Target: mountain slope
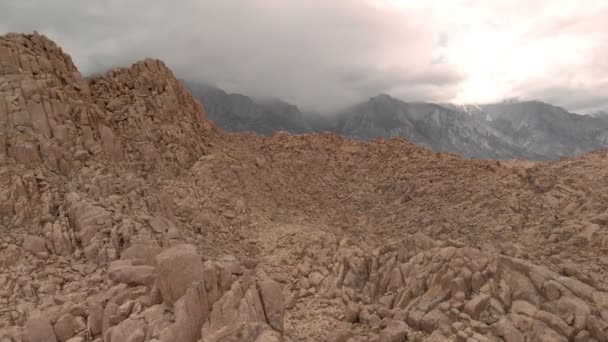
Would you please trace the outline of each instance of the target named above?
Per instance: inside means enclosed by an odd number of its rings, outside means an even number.
[[[339,114],[335,128],[336,132],[349,137],[368,140],[379,138],[404,137],[413,142],[436,150],[456,153],[470,157],[493,158],[524,158],[537,159],[541,156],[531,153],[517,145],[509,142],[507,137],[502,135],[500,131],[470,115],[434,104],[428,103],[406,103],[386,95],[381,95]]]
[[[595,112],[590,114],[591,116],[599,118],[603,118],[608,117],[608,112],[606,111],[597,111]]]
[[[257,102],[246,96],[239,94],[229,94],[216,87],[200,83],[183,82],[192,94],[204,104],[206,109],[209,114],[209,118],[229,132],[238,132],[249,131],[260,134],[269,135],[277,131],[283,130],[293,133],[302,133],[312,131],[297,107],[281,101],[271,101]]]
[[[608,124],[603,120],[591,116],[572,114],[559,107],[535,101],[494,104],[481,106],[485,118],[490,121],[489,125],[493,127],[511,139],[513,143],[549,159],[555,159],[565,156],[579,155],[606,146],[608,142]]]

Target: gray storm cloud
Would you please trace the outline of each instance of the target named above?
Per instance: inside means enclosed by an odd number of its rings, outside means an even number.
[[[94,74],[147,57],[160,58],[167,62],[180,78],[218,85],[227,90],[258,97],[279,97],[308,109],[332,111],[381,93],[388,93],[407,100],[428,101],[450,101],[458,98],[460,93],[475,76],[472,67],[458,61],[455,45],[462,41],[457,32],[468,19],[463,11],[462,22],[452,21],[449,27],[444,25],[432,13],[441,13],[434,8],[388,6],[389,0],[281,0],[165,1],[119,0],[91,1],[59,0],[47,1],[9,0],[0,3],[0,32],[29,32],[36,30],[57,41],[74,59],[83,74]],[[550,99],[558,87],[551,80],[552,74],[530,81],[530,95]],[[602,99],[608,98],[602,89],[594,89],[591,83],[580,96],[561,104],[582,107],[586,98],[603,109]],[[549,21],[541,27],[545,30],[567,30],[566,24],[576,26],[578,21],[576,17],[565,23]],[[512,90],[519,95],[526,92],[526,82],[521,82]],[[598,59],[597,66],[605,67],[605,59]],[[608,71],[602,71],[597,77],[607,77]],[[460,15],[450,9],[445,9],[447,14]],[[507,90],[504,97],[512,95]]]

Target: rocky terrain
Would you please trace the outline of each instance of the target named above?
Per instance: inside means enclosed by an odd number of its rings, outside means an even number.
[[[362,140],[400,137],[440,152],[449,152],[468,157],[506,160],[515,158],[544,161],[576,156],[598,149],[608,147],[608,116],[601,111],[592,115],[581,115],[570,113],[562,108],[536,101],[508,102],[484,105],[461,105],[418,102],[405,102],[384,94],[373,97],[366,101],[336,113],[323,114],[303,113],[295,106],[280,101],[268,102],[257,101],[240,94],[228,94],[219,88],[190,81],[186,85],[194,96],[205,104],[210,119],[229,132],[253,132],[264,135],[270,135],[281,130],[292,133],[331,132],[347,137]]]
[[[130,341],[468,341],[607,341],[608,335],[608,151],[600,150],[575,158],[549,162],[471,160],[452,154],[435,152],[402,139],[357,141],[330,134],[291,135],[280,132],[269,137],[225,133],[208,120],[203,106],[197,103],[162,61],[148,59],[85,81],[67,54],[41,34],[0,36],[0,331],[0,341]]]

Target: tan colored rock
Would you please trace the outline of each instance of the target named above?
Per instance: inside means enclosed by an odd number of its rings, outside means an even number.
[[[354,323],[358,321],[359,319],[359,309],[356,303],[352,302],[353,301],[348,301],[344,306],[344,320],[347,322]]]
[[[16,264],[19,260],[21,256],[21,254],[17,248],[13,245],[10,245],[0,251],[0,266],[7,268],[12,266]]]
[[[146,265],[152,266],[156,266],[156,256],[161,252],[161,248],[155,246],[143,244],[137,244],[137,243],[130,246],[124,250],[121,254],[121,259],[125,259],[130,260],[137,261]]]
[[[478,318],[483,311],[487,308],[490,302],[490,296],[483,294],[479,294],[467,303],[464,308],[464,311],[472,317]]]
[[[248,284],[245,282],[238,281],[232,284],[231,289],[227,292],[214,304],[208,320],[203,326],[201,333],[203,342],[212,342],[221,341],[230,336],[239,335],[242,340],[277,341],[282,341],[281,333],[272,329],[268,323],[265,314],[263,305],[258,293],[258,289],[255,283]]]
[[[511,308],[511,312],[515,314],[525,315],[529,317],[534,317],[538,311],[538,308],[532,304],[525,301],[517,300],[519,301],[514,301]]]
[[[141,320],[130,319],[126,319],[115,326],[109,329],[105,335],[110,337],[107,342],[113,341],[138,342],[143,342],[145,338],[145,334],[144,331],[145,327],[145,323]],[[107,340],[104,338],[104,342]]]
[[[214,303],[209,302],[204,282],[195,282],[189,287],[184,296],[177,300],[174,305],[175,323],[161,332],[159,340],[162,342],[178,341],[191,342],[195,342],[199,340],[201,336],[201,328],[209,316],[209,307]]]
[[[565,322],[558,316],[554,314],[541,310],[536,313],[535,318],[543,322],[558,333],[563,336],[569,337],[569,338],[573,336],[574,330]]]
[[[92,205],[88,203],[83,203],[78,196],[74,194],[72,198],[69,212],[70,222],[76,233],[78,233],[81,240],[84,245],[88,245],[97,232],[101,229],[108,227],[109,222],[111,222],[111,218],[108,212],[104,209],[98,206]]]
[[[434,331],[442,328],[442,326],[448,326],[450,322],[447,316],[443,313],[436,309],[434,309],[427,313],[423,316],[419,323],[420,329],[430,333]]]
[[[25,235],[22,247],[28,252],[36,254],[36,253],[40,253],[47,252],[46,244],[44,238],[38,237],[39,236]]]
[[[354,336],[354,334],[349,330],[343,329],[340,329],[333,331],[330,336],[325,340],[328,342],[346,342]]]
[[[356,256],[354,256],[347,261],[349,269],[348,270],[344,277],[343,284],[346,286],[361,289],[364,285],[367,279],[368,275],[368,267],[365,260]]]
[[[61,225],[56,224],[52,224],[52,244],[55,254],[65,256],[71,255],[73,252],[73,247],[69,235],[63,230]]]
[[[276,331],[283,332],[283,326],[284,306],[281,286],[276,282],[270,278],[266,278],[261,281],[257,282],[257,284],[259,291],[259,295],[263,306],[266,319],[269,325]]]
[[[590,316],[587,321],[587,331],[589,331],[591,337],[596,339],[601,342],[603,342],[607,341],[607,337],[605,332],[602,326],[602,322],[593,316]]]
[[[388,342],[402,342],[406,340],[407,335],[410,331],[409,327],[404,322],[391,320],[387,325],[382,331],[380,335],[380,340]]]
[[[85,339],[82,337],[77,337],[79,336],[75,337],[74,337],[66,341],[67,342],[85,342]]]
[[[111,327],[121,322],[125,317],[121,317],[119,313],[119,307],[116,303],[108,302],[105,306],[103,313],[102,319],[101,332],[102,336],[106,337],[106,334]],[[97,319],[97,317],[94,318]]]
[[[128,260],[119,260],[111,263],[108,268],[108,275],[109,279],[116,283],[122,283],[133,286],[144,285],[150,286],[156,280],[156,268],[152,266],[141,265],[135,266]]]
[[[76,319],[72,314],[66,313],[60,317],[54,325],[54,330],[57,337],[60,342],[64,342],[75,336],[79,332],[82,327],[80,327]]]
[[[525,338],[523,334],[513,325],[513,322],[505,317],[502,317],[499,321],[497,326],[499,334],[499,336],[503,337],[506,342],[525,342]]]
[[[586,342],[590,341],[590,335],[588,331],[584,330],[581,330],[574,338],[574,342]]]
[[[505,280],[511,291],[512,298],[515,300],[524,300],[534,304],[538,304],[540,300],[538,292],[533,284],[530,279],[521,273],[512,269],[511,271],[505,273],[503,279]]]
[[[204,261],[204,282],[208,299],[209,305],[209,310],[211,307],[221,296],[225,291],[229,289],[229,285],[222,286],[220,278],[228,278],[227,270],[217,263],[210,261]],[[232,279],[229,280],[231,283]]]
[[[22,338],[24,342],[56,342],[58,341],[53,328],[50,321],[46,318],[42,316],[36,316],[34,317],[30,317],[26,322],[23,328],[23,333]]]
[[[205,276],[204,267],[201,256],[197,254],[195,246],[190,245],[176,245],[162,252],[156,256],[157,269],[158,275],[157,282],[163,298],[166,303],[171,304],[184,295],[186,291],[194,282],[204,280]]]
[[[48,122],[47,114],[44,110],[42,103],[37,101],[28,100],[27,104],[28,108],[31,118],[32,126],[35,132],[47,139],[51,138],[51,129]]]

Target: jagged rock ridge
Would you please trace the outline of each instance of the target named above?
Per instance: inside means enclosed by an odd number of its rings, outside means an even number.
[[[269,138],[252,135],[227,135],[206,120],[203,108],[185,91],[162,62],[149,60],[84,81],[67,55],[43,35],[12,35],[0,36],[0,118],[3,146],[0,156],[0,340],[15,341],[392,341],[605,341],[608,325],[608,261],[603,255],[608,245],[608,151],[599,151],[577,158],[547,164],[469,160],[451,154],[437,153],[400,139],[363,143],[328,134],[294,136],[282,133]]]

